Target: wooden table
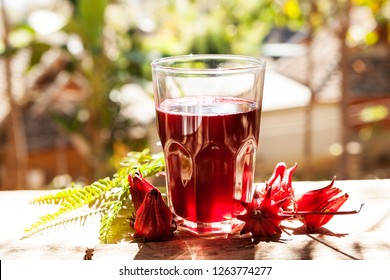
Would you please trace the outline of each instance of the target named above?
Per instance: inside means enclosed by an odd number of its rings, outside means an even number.
[[[336,181],[335,186],[340,188],[349,194],[350,198],[343,206],[341,210],[358,209],[364,203],[362,211],[355,215],[336,216],[317,233],[308,233],[305,229],[290,222],[284,225],[290,229],[283,233],[279,241],[266,241],[255,242],[249,237],[242,237],[238,235],[230,235],[217,238],[195,237],[182,233],[177,233],[172,241],[165,242],[145,243],[133,241],[124,230],[123,237],[117,244],[99,244],[98,239],[99,219],[92,221],[83,226],[72,226],[65,230],[60,229],[27,239],[20,239],[24,228],[36,221],[38,217],[49,212],[51,205],[30,205],[28,201],[46,191],[6,191],[0,192],[0,259],[29,260],[33,259],[40,260],[52,259],[57,260],[82,260],[87,249],[93,249],[93,260],[106,259],[110,260],[117,259],[127,260],[132,259],[215,259],[240,259],[244,260],[263,259],[273,260],[306,259],[349,260],[353,259],[378,260],[390,260],[390,180],[359,180],[357,181]],[[324,182],[293,182],[296,192],[326,186],[330,181]]]

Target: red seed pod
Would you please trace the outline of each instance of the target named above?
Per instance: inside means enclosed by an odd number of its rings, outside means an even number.
[[[148,192],[145,197],[144,200],[136,213],[136,217],[134,225],[135,231],[134,237],[144,237],[146,241],[158,241],[167,238],[172,237],[172,232],[173,214],[165,203],[159,190],[155,188]]]
[[[135,211],[137,211],[141,205],[147,193],[154,189],[156,189],[156,187],[154,186],[146,180],[144,179],[140,173],[136,172],[137,173],[131,174],[128,176],[128,180],[130,187],[130,192],[132,200],[134,205]]]

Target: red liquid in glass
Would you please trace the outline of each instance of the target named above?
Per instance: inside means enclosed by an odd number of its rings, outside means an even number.
[[[260,118],[260,108],[253,102],[245,99],[212,97],[184,97],[176,99],[166,99],[157,110],[157,116],[158,130],[164,151],[167,168],[168,202],[174,213],[186,220],[197,223],[205,223],[222,222],[234,218],[235,205],[234,201],[246,201],[250,199],[253,179],[253,167],[256,147],[258,142]]]

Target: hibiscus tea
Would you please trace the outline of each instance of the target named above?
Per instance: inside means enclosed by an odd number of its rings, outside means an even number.
[[[251,202],[253,194],[253,185],[255,157],[258,144],[265,69],[265,61],[252,57],[233,55],[219,55],[187,55],[162,58],[152,61],[153,86],[158,134],[160,138],[165,158],[167,191],[167,200],[178,224],[178,228],[200,235],[227,233],[237,232],[242,224],[236,217],[243,209],[241,202]]]
[[[216,223],[220,226],[226,221],[230,221],[235,215],[235,210],[239,208],[239,201],[245,201],[251,197],[255,156],[259,135],[260,109],[255,102],[239,98],[217,97],[185,97],[173,99],[166,99],[157,110],[158,131],[165,155],[167,169],[168,199],[170,207],[177,216],[187,221],[187,227],[193,227],[197,233],[206,233],[210,230],[214,230],[215,226],[208,226]]]

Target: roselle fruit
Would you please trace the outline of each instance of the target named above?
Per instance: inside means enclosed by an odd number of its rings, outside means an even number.
[[[137,172],[133,174],[128,175],[128,180],[130,188],[130,192],[135,211],[135,212],[138,210],[142,203],[147,193],[156,188],[144,178],[143,177],[141,173]]]
[[[156,187],[148,192],[145,196],[143,201],[136,213],[135,221],[134,226],[135,232],[133,237],[144,237],[145,241],[159,241],[168,238],[172,237],[174,229],[173,219],[173,215],[171,211],[165,203],[160,192]]]
[[[333,186],[335,181],[334,177],[332,181],[328,186],[318,189],[309,191],[301,195],[296,198],[296,213],[300,215],[300,219],[309,229],[313,229],[318,228],[324,225],[336,214],[338,210],[345,202],[349,197],[347,193],[342,194],[342,190]],[[343,211],[338,213],[343,214]],[[347,211],[346,214],[350,214]]]
[[[238,215],[237,218],[245,222],[245,224],[240,233],[241,234],[245,234],[250,232],[254,237],[263,237],[267,238],[274,237],[279,237],[282,232],[280,225],[281,221],[289,216],[283,215],[281,207],[285,202],[288,198],[284,198],[274,203],[271,198],[272,190],[272,186],[267,186],[265,196],[256,185],[255,189],[253,199],[251,203],[246,203],[242,202],[242,204],[246,210],[246,214]]]
[[[285,198],[285,202],[281,206],[283,210],[292,209],[293,206],[294,190],[292,186],[292,177],[293,173],[297,168],[297,164],[289,168],[288,169],[284,162],[279,162],[275,167],[274,171],[270,178],[267,182],[267,187],[272,189],[271,195],[271,199],[276,202],[281,200]]]

